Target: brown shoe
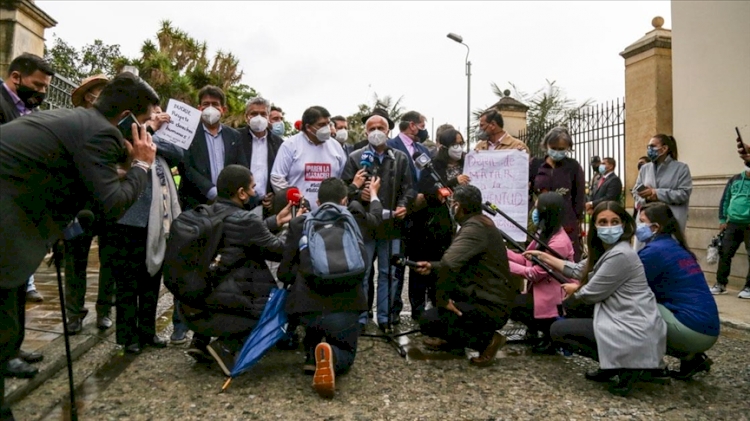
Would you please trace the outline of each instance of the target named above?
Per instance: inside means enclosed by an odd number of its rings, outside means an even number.
[[[495,332],[489,345],[485,349],[478,357],[474,357],[470,359],[470,364],[480,367],[485,367],[491,365],[494,361],[498,350],[504,346],[506,342],[506,337],[496,332]]]
[[[443,339],[435,337],[426,337],[422,340],[425,347],[431,350],[439,351],[444,349],[449,346],[447,341]]]

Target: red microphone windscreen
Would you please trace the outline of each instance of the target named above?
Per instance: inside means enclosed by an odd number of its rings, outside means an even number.
[[[294,187],[292,187],[287,190],[286,195],[287,201],[292,203],[295,206],[299,206],[301,200],[303,196],[301,194],[298,188]]]

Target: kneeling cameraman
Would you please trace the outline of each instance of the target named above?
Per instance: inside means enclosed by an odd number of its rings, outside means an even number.
[[[518,288],[512,284],[507,256],[503,238],[490,218],[482,214],[482,194],[476,186],[462,185],[455,188],[450,212],[461,227],[440,262],[418,262],[416,271],[424,276],[436,270],[438,276],[437,287],[437,307],[427,310],[419,321],[422,333],[428,336],[424,341],[428,348],[446,350],[462,350],[466,347],[480,351],[480,356],[471,358],[470,363],[482,367],[491,365],[498,350],[505,344],[506,338],[495,331],[505,326]]]

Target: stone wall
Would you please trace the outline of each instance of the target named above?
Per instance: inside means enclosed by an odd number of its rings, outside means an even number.
[[[39,8],[31,0],[23,0],[19,1],[5,1],[0,9],[0,75],[5,76],[10,62],[17,56],[25,52],[43,56],[44,52],[44,35],[45,29],[55,26],[56,22]]]

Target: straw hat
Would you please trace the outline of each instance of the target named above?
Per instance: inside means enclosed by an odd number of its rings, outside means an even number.
[[[83,80],[81,84],[72,92],[71,97],[72,102],[75,107],[82,106],[85,101],[85,94],[91,90],[99,86],[106,84],[109,80],[106,75],[102,74],[98,74],[89,77]]]

